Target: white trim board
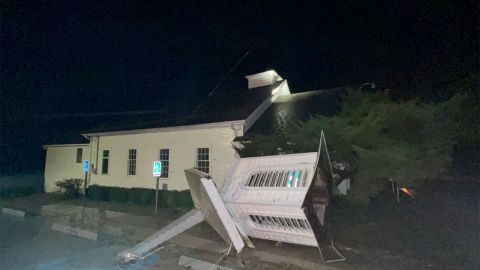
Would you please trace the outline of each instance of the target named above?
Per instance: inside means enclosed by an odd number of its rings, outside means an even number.
[[[85,138],[103,136],[125,135],[136,134],[154,133],[161,132],[167,132],[187,130],[210,129],[212,128],[231,127],[239,125],[244,125],[246,120],[233,120],[235,121],[216,122],[200,124],[190,125],[177,126],[157,128],[144,129],[128,130],[112,131],[93,133],[82,133],[81,135],[85,137]]]
[[[88,143],[84,143],[86,144],[51,144],[43,145],[42,147],[45,149],[49,147],[87,147],[91,145]]]

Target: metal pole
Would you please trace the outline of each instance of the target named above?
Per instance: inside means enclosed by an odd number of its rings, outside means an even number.
[[[88,172],[85,172],[84,186],[83,189],[83,201],[82,218],[82,224],[84,221],[85,214],[86,198],[86,194],[87,182]]]
[[[86,200],[86,190],[87,186],[88,172],[85,172],[84,186],[83,191],[84,195],[83,193],[83,205],[85,208]]]
[[[158,200],[159,184],[159,177],[156,177],[156,186],[155,207],[155,216],[158,216]]]

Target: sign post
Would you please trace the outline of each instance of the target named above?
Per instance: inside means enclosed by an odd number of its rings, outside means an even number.
[[[85,174],[83,189],[83,207],[82,222],[83,222],[85,214],[86,198],[86,192],[88,176],[89,166],[89,160],[84,160],[83,163],[83,171]]]
[[[153,166],[153,176],[156,177],[156,184],[155,203],[155,216],[159,215],[158,214],[158,201],[159,183],[159,179],[161,175],[161,161],[154,161]]]

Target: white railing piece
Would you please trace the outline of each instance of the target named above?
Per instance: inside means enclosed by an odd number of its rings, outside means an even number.
[[[172,238],[180,234],[198,224],[203,221],[205,217],[202,212],[194,208],[173,222],[149,237],[132,248],[121,252],[117,256],[117,260],[124,263],[141,258],[146,255],[150,251],[160,245]]]

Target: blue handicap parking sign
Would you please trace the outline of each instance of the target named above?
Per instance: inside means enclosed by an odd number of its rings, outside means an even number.
[[[161,175],[161,161],[155,161],[153,164],[153,176],[158,177],[162,176]]]
[[[83,163],[83,170],[84,172],[88,172],[89,170],[89,160],[84,160]]]

